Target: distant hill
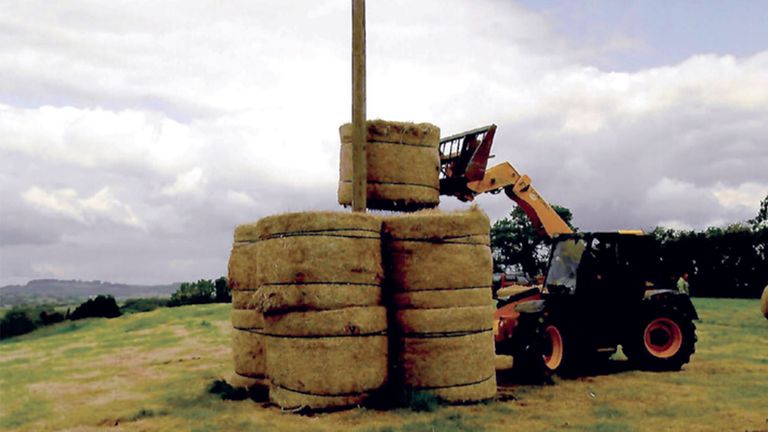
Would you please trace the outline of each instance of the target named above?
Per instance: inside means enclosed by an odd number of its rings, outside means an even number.
[[[25,285],[11,285],[0,287],[0,306],[11,306],[21,304],[61,303],[75,303],[96,295],[103,294],[111,295],[118,299],[122,299],[142,297],[167,297],[177,290],[181,283],[176,283],[165,285],[137,285],[123,284],[99,281],[61,280],[52,279],[31,280]]]

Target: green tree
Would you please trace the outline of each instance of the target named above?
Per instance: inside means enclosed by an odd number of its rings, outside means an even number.
[[[228,282],[226,277],[223,276],[215,280],[215,298],[217,303],[226,303],[231,302],[231,294],[228,286]]]
[[[757,230],[760,229],[768,229],[768,195],[761,201],[757,216],[753,219],[749,220],[749,222],[753,229]]]
[[[193,283],[185,282],[181,283],[180,287],[171,296],[168,306],[177,306],[191,304],[199,304],[210,303],[214,301],[215,285],[211,280],[205,280],[201,279]]]
[[[501,272],[510,268],[523,271],[531,277],[544,272],[546,268],[546,262],[549,250],[549,239],[538,235],[531,221],[522,209],[518,206],[513,209],[508,218],[499,219],[491,228],[491,244],[494,260],[494,272]],[[552,207],[565,222],[574,230],[572,223],[573,213],[567,208],[562,206],[554,205]]]

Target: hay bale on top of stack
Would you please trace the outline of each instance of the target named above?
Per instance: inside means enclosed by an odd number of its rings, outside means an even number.
[[[492,268],[488,217],[476,208],[467,212],[443,213],[430,211],[388,218],[384,222],[384,257],[389,287],[393,292],[393,321],[396,385],[403,390],[430,393],[447,402],[470,402],[493,398],[496,392],[492,322],[493,311],[491,288]]]
[[[258,273],[257,258],[259,245],[255,231],[255,224],[244,224],[235,228],[234,241],[228,265],[228,278],[232,296],[232,304],[231,317],[233,329],[233,350],[234,372],[229,383],[235,387],[266,387],[264,344],[262,333],[264,324],[262,313],[255,309],[254,297],[260,283]]]
[[[390,122],[381,120],[367,121],[367,207],[373,209],[399,210],[406,211],[437,206],[439,202],[439,152],[440,130],[437,126],[427,123]],[[340,127],[341,150],[340,155],[340,177],[338,191],[338,202],[343,205],[352,205],[352,125],[348,123]]]
[[[381,220],[368,214],[323,212],[319,213],[292,213],[264,218],[256,224],[260,245],[258,261],[261,284],[255,301],[265,317],[266,369],[270,382],[270,400],[285,409],[303,408],[318,409],[357,405],[362,403],[385,383],[387,376],[388,345],[386,310],[381,304],[381,286],[383,278],[381,259]]]

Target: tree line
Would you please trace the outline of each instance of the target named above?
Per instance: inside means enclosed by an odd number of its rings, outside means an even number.
[[[659,226],[649,233],[658,243],[659,267],[655,273],[677,278],[684,272],[689,273],[691,294],[695,296],[712,297],[759,298],[763,289],[768,283],[768,195],[762,201],[756,218],[722,227],[710,227],[703,230],[678,230]],[[491,227],[491,241],[495,272],[518,271],[525,273],[530,279],[546,273],[549,250],[549,240],[538,236],[527,215],[517,206],[507,218],[500,219]],[[555,205],[554,209],[571,228],[578,231],[572,224],[573,214],[568,208]]]
[[[231,294],[225,277],[220,277],[214,281],[201,279],[196,282],[183,282],[170,298],[142,298],[126,300],[121,307],[112,295],[98,295],[83,302],[72,311],[70,307],[64,313],[52,305],[20,305],[12,307],[0,320],[0,339],[3,339],[31,332],[38,328],[62,322],[68,320],[75,321],[80,319],[97,317],[112,318],[128,313],[145,312],[153,310],[159,307],[172,307],[195,304],[218,303],[227,303],[231,301]]]

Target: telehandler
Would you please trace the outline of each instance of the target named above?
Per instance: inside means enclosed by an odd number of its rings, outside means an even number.
[[[440,148],[441,169],[440,193],[470,202],[478,194],[503,192],[525,211],[539,234],[551,240],[548,269],[542,287],[524,288],[500,298],[494,317],[494,334],[497,354],[513,355],[513,369],[522,376],[534,379],[555,373],[566,375],[582,373],[615,353],[619,344],[630,361],[638,368],[652,370],[678,370],[689,361],[695,350],[696,337],[694,320],[699,318],[689,297],[677,291],[672,280],[657,274],[659,257],[654,239],[638,231],[596,232],[592,233],[574,232],[534,188],[529,177],[521,174],[507,161],[486,169],[496,129],[494,124],[441,139]]]

